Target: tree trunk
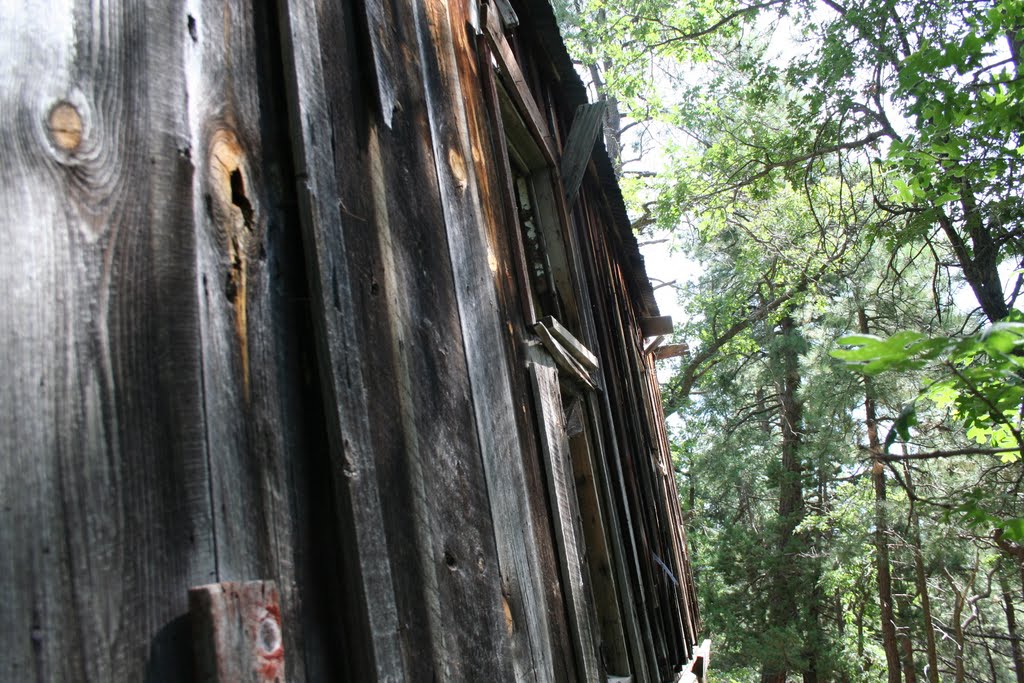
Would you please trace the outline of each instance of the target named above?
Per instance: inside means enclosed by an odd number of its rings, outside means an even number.
[[[884,649],[886,656],[889,683],[901,683],[901,670],[899,646],[897,639],[893,606],[890,564],[887,535],[888,529],[886,506],[886,487],[884,463],[881,459],[882,447],[878,435],[876,408],[872,382],[869,378],[865,378],[865,421],[869,450],[872,456],[872,478],[875,496],[875,526],[874,541],[876,552],[876,567],[877,585],[881,616],[881,629]],[[858,315],[861,334],[871,334],[865,310],[860,307]]]
[[[912,632],[906,627],[903,632],[898,634],[898,640],[901,647],[902,662],[904,678],[905,683],[917,683],[917,671],[914,656],[914,649],[912,637]],[[912,621],[907,613],[909,598],[900,600],[898,612],[901,624],[910,624]]]
[[[797,396],[800,384],[798,337],[794,320],[786,314],[780,322],[780,340],[774,340],[776,363],[780,373],[778,395],[782,431],[781,454],[781,472],[779,476],[778,535],[778,555],[772,583],[771,620],[778,627],[790,627],[800,631],[798,596],[807,594],[809,587],[803,584],[802,560],[803,540],[794,532],[804,516],[802,469],[799,454],[801,442],[802,406]],[[788,672],[788,665],[766,664],[762,670],[761,683],[785,683]],[[779,657],[776,661],[785,661],[785,657]]]
[[[949,240],[966,281],[971,288],[982,310],[990,322],[997,322],[1009,314],[998,269],[1001,252],[990,227],[985,223],[972,188],[966,180],[960,191],[960,203],[964,216],[964,228],[967,233],[967,240],[944,210],[938,210],[938,223]]]
[[[956,584],[954,577],[947,569],[942,568],[954,597],[952,616],[950,620],[951,634],[954,645],[954,683],[966,683],[966,669],[964,653],[965,641],[962,618],[972,580],[968,582],[962,590]]]
[[[862,667],[865,666],[865,650],[864,627],[864,605],[861,605],[857,611],[856,615],[857,637],[857,656],[862,665]]]
[[[1024,683],[1024,656],[1022,656],[1021,646],[1018,636],[1015,609],[1009,585],[1004,575],[1000,572],[999,581],[1007,626],[1007,632],[1010,639],[1010,644],[1016,679],[1016,683]]]
[[[613,165],[617,178],[622,176],[621,139],[622,118],[617,99],[606,92],[600,69],[597,64],[590,64],[589,69],[591,78],[600,99],[604,100],[606,106],[604,118],[604,139],[607,153]],[[612,64],[606,59],[601,66],[607,70]],[[604,12],[599,13],[603,16]]]
[[[938,659],[927,578],[921,547],[920,526],[915,504],[911,501],[910,514],[910,529],[914,556],[916,588],[921,601],[926,640],[927,670],[928,683],[939,683],[938,668]],[[915,491],[910,466],[904,463],[904,478],[909,495],[913,496]]]

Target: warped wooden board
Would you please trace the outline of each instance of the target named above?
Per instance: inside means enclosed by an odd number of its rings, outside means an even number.
[[[560,170],[566,193],[566,200],[569,207],[574,204],[582,182],[584,174],[603,126],[606,104],[603,100],[590,104],[584,104],[577,107],[562,155]]]
[[[541,321],[549,331],[573,356],[580,364],[590,371],[597,370],[599,366],[596,356],[579,340],[556,319],[552,316],[545,316]]]

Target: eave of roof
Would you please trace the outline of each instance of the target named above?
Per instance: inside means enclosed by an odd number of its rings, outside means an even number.
[[[620,189],[614,168],[604,144],[603,136],[599,136],[592,158],[620,240],[623,248],[623,260],[635,299],[640,305],[642,314],[649,316],[660,315],[653,288],[647,275],[645,266]],[[521,0],[522,6],[528,10],[527,16],[520,17],[521,27],[530,29],[553,66],[560,81],[559,93],[570,110],[588,102],[587,91],[578,74],[564,44],[553,9],[548,0]]]

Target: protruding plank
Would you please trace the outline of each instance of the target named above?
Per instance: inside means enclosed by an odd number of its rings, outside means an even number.
[[[494,3],[501,17],[502,23],[505,29],[512,29],[519,26],[519,20],[509,0],[494,0]]]
[[[533,326],[534,332],[538,335],[551,356],[560,368],[589,388],[594,390],[595,386],[587,370],[582,367],[569,352],[552,334],[542,321]]]
[[[601,101],[591,104],[584,104],[577,107],[569,134],[563,151],[561,167],[561,175],[566,192],[568,207],[572,206],[578,193],[588,163],[602,127],[606,103]]]
[[[690,351],[687,343],[679,343],[677,344],[668,344],[660,347],[654,350],[653,354],[654,360],[663,360],[683,356],[688,356]]]
[[[203,683],[285,683],[284,644],[277,587],[273,581],[251,581],[211,584],[190,589],[189,596],[196,669],[196,680]]]
[[[548,330],[573,356],[576,360],[588,370],[593,371],[598,369],[598,358],[580,341],[553,316],[546,316],[541,321]]]
[[[645,338],[653,337],[659,335],[669,335],[673,333],[673,322],[671,316],[658,316],[656,317],[647,317],[639,319],[640,328]]]

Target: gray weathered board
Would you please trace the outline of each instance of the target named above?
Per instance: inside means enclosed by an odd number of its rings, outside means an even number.
[[[576,110],[563,153],[560,170],[566,193],[567,203],[571,206],[575,201],[594,148],[603,125],[606,105],[603,100],[596,103],[581,105]]]
[[[278,209],[283,191],[276,179],[281,118],[258,102],[273,54],[256,48],[257,34],[267,23],[266,8],[198,2],[128,4],[6,2],[0,10],[5,39],[0,42],[0,129],[8,142],[0,153],[0,283],[6,296],[0,323],[0,364],[6,377],[0,392],[0,494],[1,592],[0,632],[8,646],[0,660],[0,679],[69,681],[178,680],[191,662],[182,635],[188,587],[235,573],[277,578],[288,599],[295,588],[290,511],[282,503],[289,480],[283,468],[301,422],[298,377],[296,358],[300,341],[288,331],[294,282],[289,252],[272,232],[287,220]]]
[[[540,423],[541,447],[549,482],[549,494],[559,551],[563,581],[581,681],[598,681],[599,672],[588,583],[585,553],[579,528],[579,511],[566,431],[557,366],[540,355],[529,365]]]

